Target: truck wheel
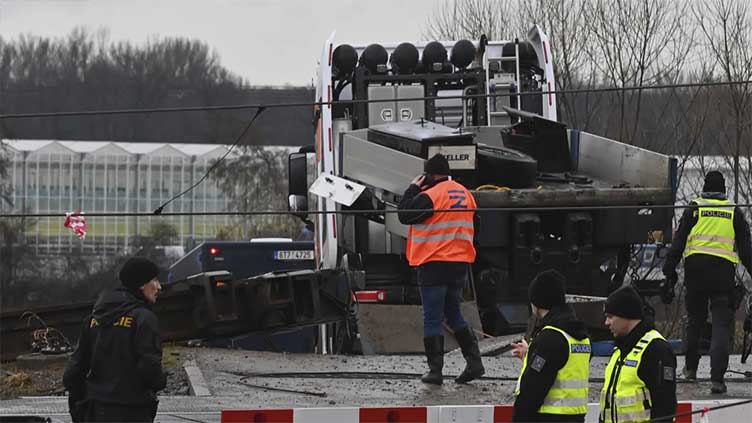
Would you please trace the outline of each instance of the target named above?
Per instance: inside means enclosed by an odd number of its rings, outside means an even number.
[[[530,156],[515,150],[503,147],[490,146],[486,145],[478,145],[478,177],[476,182],[478,186],[489,185],[493,185],[501,188],[505,187],[514,189],[527,188],[533,188],[536,186],[537,166],[537,161]]]

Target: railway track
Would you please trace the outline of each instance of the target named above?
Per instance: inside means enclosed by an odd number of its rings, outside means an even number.
[[[328,274],[311,272],[295,278],[284,273],[233,281],[214,278],[224,275],[209,275],[195,278],[191,283],[181,283],[167,286],[153,309],[158,317],[163,342],[176,341],[200,338],[224,337],[242,334],[268,333],[278,329],[294,328],[341,321],[348,317],[349,311],[341,295],[334,294],[339,280]],[[31,352],[32,336],[35,330],[48,327],[60,332],[74,345],[77,341],[82,323],[92,310],[93,303],[80,303],[11,311],[0,313],[0,358],[3,362],[15,360],[18,355]],[[36,317],[30,319],[24,314],[29,311]]]

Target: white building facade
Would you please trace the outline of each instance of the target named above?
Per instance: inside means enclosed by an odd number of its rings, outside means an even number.
[[[12,188],[10,196],[11,206],[5,202],[0,206],[5,213],[58,214],[56,218],[37,218],[26,223],[26,244],[36,249],[38,253],[62,254],[79,247],[89,254],[116,254],[131,251],[135,240],[142,236],[148,236],[151,224],[158,219],[177,228],[178,237],[173,243],[186,245],[215,237],[221,226],[229,224],[227,216],[86,217],[89,228],[85,241],[81,241],[63,226],[65,213],[79,211],[85,213],[149,213],[174,196],[185,190],[204,174],[214,161],[226,153],[228,146],[213,144],[166,144],[41,140],[2,140],[10,160],[8,178]],[[193,190],[166,206],[164,212],[219,212],[228,210],[228,203],[214,181],[208,178]]]

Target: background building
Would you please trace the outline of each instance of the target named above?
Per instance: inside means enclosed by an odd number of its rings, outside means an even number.
[[[13,189],[10,198],[13,206],[9,208],[6,202],[0,202],[0,208],[13,213],[55,214],[60,217],[38,218],[26,222],[24,243],[38,254],[64,254],[78,248],[86,255],[107,255],[134,252],[143,238],[153,236],[156,224],[175,228],[169,244],[189,247],[206,239],[214,239],[232,223],[227,215],[166,216],[88,217],[89,229],[86,240],[82,242],[63,226],[65,212],[80,211],[87,213],[111,212],[120,213],[150,213],[166,201],[187,189],[205,173],[212,163],[226,153],[228,146],[215,144],[141,143],[40,140],[2,140],[10,160],[8,180]],[[731,158],[723,156],[688,156],[680,159],[678,204],[686,204],[700,193],[704,174],[709,170],[721,170],[725,175],[730,199],[734,198],[733,164]],[[231,211],[233,206],[210,176],[194,189],[166,207],[165,212],[197,213]],[[748,202],[751,177],[748,160],[743,158],[740,164],[740,203]],[[258,202],[270,201],[257,193],[252,196]],[[263,147],[267,149],[290,149],[286,147]],[[262,206],[252,203],[251,208],[256,209]],[[259,179],[258,185],[268,185]]]
[[[131,250],[138,237],[149,236],[152,224],[158,220],[177,229],[177,237],[171,242],[189,247],[193,242],[215,237],[220,227],[228,223],[228,216],[129,217],[87,217],[89,229],[86,239],[83,243],[63,226],[65,211],[98,212],[151,212],[165,202],[189,187],[204,174],[213,161],[226,153],[227,145],[94,142],[42,140],[2,140],[10,157],[9,180],[13,188],[10,198],[13,212],[60,214],[54,218],[40,218],[27,223],[26,242],[40,254],[62,254],[80,246],[86,254],[105,255]],[[208,178],[203,183],[165,208],[165,212],[211,212],[228,210],[228,203],[212,179]]]

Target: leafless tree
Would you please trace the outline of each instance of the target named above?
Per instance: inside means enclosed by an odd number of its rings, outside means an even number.
[[[509,39],[515,35],[520,35],[516,32],[520,27],[518,0],[442,0],[434,10],[423,31],[424,38],[432,40],[458,40],[464,38],[477,39],[484,34],[491,40],[498,40]]]
[[[604,82],[611,86],[639,86],[674,82],[680,77],[692,45],[692,30],[687,24],[687,4],[680,1],[650,0],[592,0],[586,3],[584,15],[589,25],[590,44],[586,50]],[[616,130],[611,135],[631,144],[635,141],[641,116],[643,90],[616,93],[616,117],[612,121]]]
[[[219,164],[211,176],[228,199],[231,207],[239,211],[263,210],[270,211],[286,209],[285,183],[287,172],[287,150],[252,146],[243,146],[238,149],[240,154]],[[246,216],[237,221],[237,227],[223,228],[219,236],[224,236],[228,233],[239,233],[246,239],[254,237],[294,235],[300,223],[292,216],[268,215],[266,216]]]
[[[703,36],[703,56],[709,61],[714,77],[724,81],[747,81],[752,79],[752,52],[749,47],[752,42],[752,16],[749,3],[745,0],[710,0],[701,2],[697,1],[692,6],[692,14]],[[733,117],[733,126],[722,140],[729,144],[729,152],[733,151],[734,185],[735,201],[739,202],[739,196],[741,192],[739,158],[744,153],[749,164],[751,148],[747,145],[743,153],[741,144],[750,130],[750,103],[752,99],[752,84],[731,85],[724,89],[726,102]],[[751,182],[749,167],[746,167],[747,188]]]

